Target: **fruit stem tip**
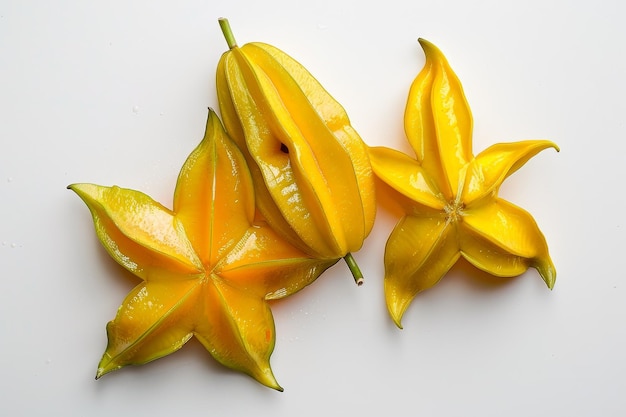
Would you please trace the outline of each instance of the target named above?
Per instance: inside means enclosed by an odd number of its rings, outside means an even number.
[[[354,278],[355,282],[358,286],[362,285],[364,281],[363,275],[356,261],[350,252],[343,258],[347,264]]]
[[[218,19],[219,24],[226,41],[229,48],[230,49],[237,47],[237,44],[231,29],[228,19],[223,17]]]

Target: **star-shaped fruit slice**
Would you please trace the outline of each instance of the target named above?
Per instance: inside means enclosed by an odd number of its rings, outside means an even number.
[[[255,207],[252,181],[243,155],[227,135],[214,112],[210,110],[204,139],[187,159],[179,175],[174,196],[173,210],[168,209],[141,192],[127,189],[89,184],[73,184],[68,187],[77,193],[90,208],[98,237],[110,255],[119,263],[142,280],[124,300],[115,317],[107,326],[108,345],[97,370],[97,378],[127,365],[143,364],[178,350],[194,335],[217,360],[229,367],[246,373],[268,387],[281,390],[270,368],[269,359],[275,344],[274,322],[267,300],[285,297],[299,290],[317,278],[333,262],[314,260],[287,243],[266,225],[254,223]]]
[[[499,188],[505,179],[516,171],[541,150],[558,147],[547,139],[494,144],[474,157],[472,150],[472,116],[460,82],[439,49],[427,41],[419,39],[426,56],[425,65],[411,86],[405,113],[405,129],[409,142],[415,153],[415,158],[385,147],[370,148],[369,156],[376,176],[389,186],[407,212],[394,228],[388,240],[385,251],[385,294],[388,310],[395,323],[401,328],[401,318],[412,300],[418,293],[435,285],[461,256],[478,268],[496,276],[508,277],[520,275],[530,267],[535,267],[549,288],[554,286],[556,272],[548,252],[546,241],[532,216],[524,210],[498,197]]]

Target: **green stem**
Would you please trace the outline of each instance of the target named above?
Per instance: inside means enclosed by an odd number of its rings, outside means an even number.
[[[226,41],[229,48],[230,49],[237,47],[237,44],[231,29],[228,19],[224,18],[219,18],[218,21],[221,29]]]
[[[362,285],[364,281],[363,275],[356,261],[350,252],[349,254],[345,255],[343,259],[344,259],[353,275],[355,281],[358,286]]]

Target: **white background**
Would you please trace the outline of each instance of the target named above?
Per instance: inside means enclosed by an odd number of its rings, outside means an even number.
[[[618,416],[626,412],[626,305],[625,259],[626,74],[624,8],[619,1],[380,1],[316,0],[299,5],[294,1],[38,1],[0,0],[0,415],[114,416],[118,415],[303,416],[325,415],[518,416]],[[403,318],[404,330],[396,329],[386,313],[382,288],[384,243],[397,218],[382,210],[362,250],[355,255],[366,276],[366,284],[357,289],[343,263],[337,264],[314,284],[290,298],[273,304],[278,339],[271,364],[284,393],[265,388],[250,378],[222,367],[193,339],[179,352],[144,366],[124,369],[94,381],[96,366],[106,345],[105,325],[135,281],[110,259],[97,241],[87,207],[65,186],[78,181],[140,189],[170,207],[177,171],[203,135],[207,107],[217,107],[214,84],[216,63],[226,46],[216,21],[221,15],[229,18],[239,44],[261,40],[283,49],[305,65],[346,108],[356,129],[369,145],[384,145],[408,151],[401,123],[409,85],[425,62],[416,38],[424,37],[441,48],[463,83],[475,120],[474,149],[476,153],[495,142],[548,137],[561,147],[561,153],[545,150],[505,182],[500,195],[530,211],[546,236],[558,274],[555,290],[549,291],[534,269],[514,279],[495,279],[460,263],[435,288],[418,296]]]

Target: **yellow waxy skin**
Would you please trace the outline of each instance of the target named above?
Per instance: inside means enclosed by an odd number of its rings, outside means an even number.
[[[222,118],[227,131],[244,152],[249,163],[255,186],[259,211],[273,228],[293,244],[312,256],[322,259],[338,259],[361,248],[364,240],[373,227],[376,206],[374,192],[374,182],[365,144],[352,127],[345,111],[304,67],[286,54],[274,47],[263,43],[251,43],[238,47],[231,38],[230,50],[224,53],[218,65],[217,76],[217,90]]]
[[[385,147],[369,148],[369,154],[374,174],[396,192],[406,212],[389,237],[385,251],[385,294],[389,313],[399,328],[403,314],[416,295],[436,284],[461,256],[480,269],[496,276],[508,277],[522,274],[529,267],[535,267],[547,285],[551,289],[555,283],[556,271],[549,255],[545,239],[531,215],[524,210],[498,197],[498,191],[503,181],[539,152],[547,148],[559,148],[547,139],[495,144],[475,156],[472,152],[472,117],[460,82],[440,50],[427,41],[419,39],[426,56],[425,66],[412,84],[405,113],[405,129],[409,142],[415,153],[415,158]]]
[[[253,224],[255,209],[253,184],[244,157],[225,132],[215,113],[210,110],[204,139],[188,158],[181,170],[175,190],[173,210],[168,209],[139,191],[88,184],[73,184],[68,187],[81,197],[92,213],[97,234],[104,247],[115,260],[142,280],[124,300],[115,318],[107,325],[108,345],[97,370],[98,377],[127,365],[142,364],[169,354],[180,348],[194,335],[220,363],[246,373],[268,387],[281,390],[268,364],[275,340],[274,323],[267,300],[285,297],[308,285],[334,262],[314,260],[286,242],[264,223]]]

